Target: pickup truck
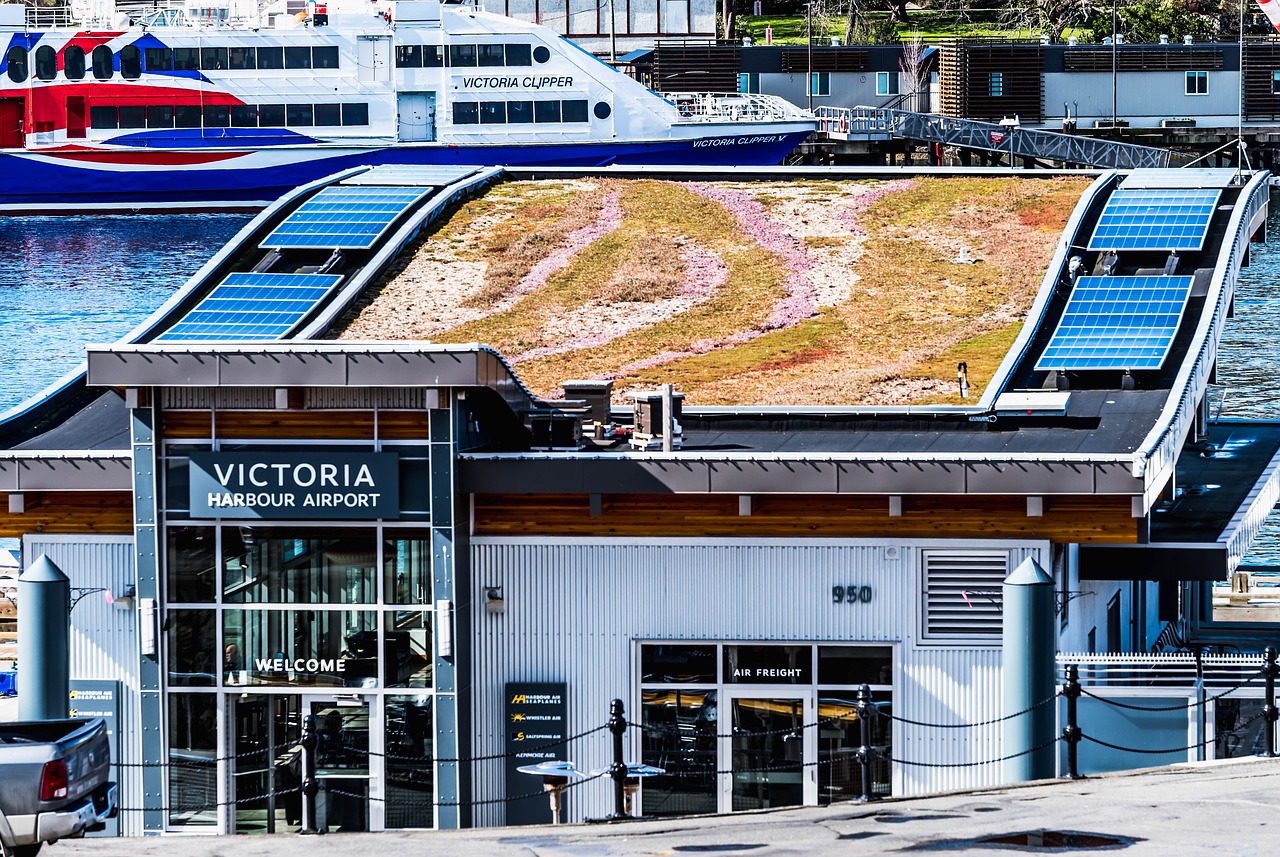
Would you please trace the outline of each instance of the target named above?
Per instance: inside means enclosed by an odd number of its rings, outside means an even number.
[[[117,785],[109,781],[110,755],[106,726],[102,718],[0,723],[0,853],[5,857],[34,857],[43,843],[84,836],[85,832],[103,828],[105,820],[117,814]]]

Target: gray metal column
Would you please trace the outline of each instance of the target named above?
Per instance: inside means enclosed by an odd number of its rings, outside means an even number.
[[[167,805],[162,764],[166,762],[163,726],[163,698],[159,657],[162,649],[160,639],[160,595],[158,549],[156,458],[153,408],[147,406],[131,409],[131,430],[133,455],[136,583],[139,634],[140,748],[143,794],[129,801],[132,805],[148,807],[141,815],[141,832],[156,833],[164,830],[166,813],[161,808]],[[125,819],[126,831],[137,831],[137,818]]]
[[[460,756],[457,674],[457,651],[462,642],[457,632],[455,601],[455,569],[457,565],[453,534],[454,512],[454,482],[453,405],[450,390],[440,390],[440,408],[429,412],[430,474],[433,597],[436,605],[434,629],[437,643],[434,660],[435,712],[435,754],[438,759],[457,760]],[[438,762],[436,768],[437,810],[438,826],[442,829],[456,829],[462,824],[460,776],[462,765],[456,761]],[[444,639],[452,641],[446,648]]]
[[[1028,557],[1005,580],[1003,586],[1003,712],[1005,717],[1003,733],[1004,779],[1008,783],[1055,777],[1055,705],[1041,704],[1055,695],[1055,662],[1056,640],[1055,591],[1052,577],[1033,559]]]
[[[42,553],[18,579],[19,599],[21,606],[18,616],[18,714],[20,720],[51,720],[68,718],[69,705],[70,641],[70,581],[66,574]]]

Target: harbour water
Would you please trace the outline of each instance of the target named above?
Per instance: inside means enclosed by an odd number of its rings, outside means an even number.
[[[148,316],[248,220],[244,215],[182,215],[133,217],[0,218],[0,338],[5,354],[0,363],[0,413],[14,407],[77,367],[83,359],[84,344],[115,341]],[[1223,417],[1280,419],[1280,398],[1275,381],[1280,358],[1280,194],[1273,195],[1267,242],[1252,248],[1252,264],[1243,271],[1236,297],[1236,316],[1227,326],[1219,354],[1218,380],[1221,386],[1214,412]],[[1280,566],[1280,515],[1274,512],[1245,562]],[[0,547],[15,545],[0,538]]]

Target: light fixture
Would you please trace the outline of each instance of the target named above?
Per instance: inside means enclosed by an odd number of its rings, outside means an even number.
[[[487,612],[491,614],[500,614],[505,613],[506,607],[501,585],[487,586],[485,590]]]
[[[104,596],[109,604],[121,610],[129,610],[133,609],[136,593],[136,587],[131,584],[120,595],[115,595],[108,589],[104,591]]]

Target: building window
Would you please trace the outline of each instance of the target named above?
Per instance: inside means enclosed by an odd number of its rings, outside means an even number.
[[[758,94],[760,91],[759,73],[740,73],[738,76],[738,92],[745,94]]]
[[[876,92],[877,96],[895,96],[900,94],[900,73],[896,72],[877,72],[876,79]]]
[[[830,95],[830,72],[813,72],[810,76],[810,95],[819,96],[826,96]]]
[[[1003,94],[1003,77],[1002,72],[991,72],[989,78],[989,96],[994,97],[1001,97]]]
[[[1207,71],[1187,71],[1185,81],[1185,95],[1208,95],[1207,78]]]
[[[1273,95],[1280,95],[1280,71],[1273,71],[1272,74],[1271,90]]]

